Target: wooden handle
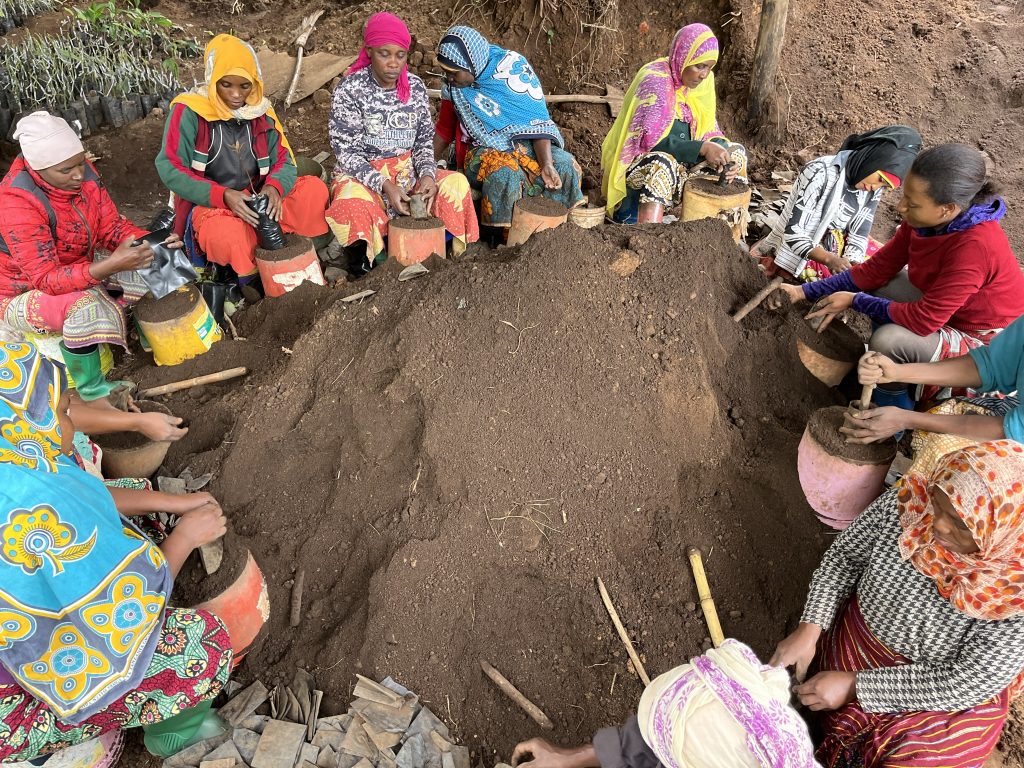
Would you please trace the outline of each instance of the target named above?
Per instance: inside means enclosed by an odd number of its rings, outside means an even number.
[[[544,730],[554,730],[554,725],[544,712],[520,692],[516,687],[491,665],[487,661],[480,659],[479,663],[483,671],[499,688],[505,694],[525,712]]]
[[[713,644],[717,647],[721,645],[725,638],[721,628],[714,601],[711,595],[702,560],[700,549],[690,546],[687,552],[697,589],[700,602]]]
[[[864,384],[862,388],[861,398],[859,404],[861,410],[865,410],[869,408],[871,404],[872,395],[875,385],[873,384]]]
[[[601,578],[597,576],[596,581],[603,602],[617,632],[638,675],[646,687],[650,683],[650,679],[634,648],[632,643],[620,619]]]
[[[204,375],[143,390],[138,395],[142,398],[171,393],[206,384],[221,382],[248,374],[248,369],[244,367],[238,367],[211,374]]]
[[[737,323],[743,319],[783,283],[783,277],[776,277],[760,290],[731,317]]]

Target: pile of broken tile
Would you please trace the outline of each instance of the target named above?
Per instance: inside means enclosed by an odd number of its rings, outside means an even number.
[[[314,689],[312,678],[301,669],[291,686],[277,686],[271,693],[258,681],[233,696],[217,713],[228,727],[222,735],[199,742],[164,760],[163,768],[470,768],[469,748],[453,744],[448,727],[425,706],[421,705],[418,696],[388,677],[379,683],[359,675],[347,714],[318,717],[322,693]]]

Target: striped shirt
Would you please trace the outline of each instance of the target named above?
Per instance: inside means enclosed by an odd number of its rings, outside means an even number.
[[[869,630],[888,648],[912,660],[912,664],[858,672],[855,692],[862,708],[867,712],[958,711],[978,705],[1005,690],[1024,668],[1024,616],[992,621],[969,618],[938,593],[934,580],[920,573],[900,555],[898,540],[901,534],[896,487],[876,499],[833,543],[813,577],[801,621],[829,628],[843,602],[855,592]]]

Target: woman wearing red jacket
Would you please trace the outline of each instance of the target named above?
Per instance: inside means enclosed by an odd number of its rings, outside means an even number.
[[[147,290],[134,271],[149,264],[154,256],[148,245],[131,245],[145,232],[120,215],[92,165],[87,161],[81,141],[64,119],[39,111],[20,120],[14,134],[22,150],[0,184],[0,321],[22,332],[62,334],[61,351],[81,397],[89,401],[108,395],[114,386],[103,379],[98,345],[105,343],[126,346],[126,322],[123,306],[138,300]],[[180,240],[173,236],[166,245],[180,248]],[[96,252],[102,249],[112,253],[97,261]],[[109,287],[120,295],[116,299],[107,291]]]
[[[984,158],[976,149],[960,144],[943,144],[922,152],[916,159],[903,186],[903,196],[897,207],[903,221],[893,238],[870,259],[826,280],[799,286],[782,286],[792,301],[821,302],[808,317],[823,317],[822,330],[839,312],[851,308],[870,316],[876,327],[868,346],[899,363],[930,362],[959,356],[985,344],[1024,312],[1024,276],[999,222],[1007,209],[987,175]],[[905,384],[881,385],[875,395],[877,404],[912,408],[913,400]],[[929,399],[939,390],[917,392],[917,399]]]

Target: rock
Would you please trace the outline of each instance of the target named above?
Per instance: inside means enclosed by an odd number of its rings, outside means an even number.
[[[603,485],[607,480],[607,473],[602,472],[595,476],[594,481],[596,485]]]
[[[297,761],[302,747],[305,740],[306,728],[304,724],[294,723],[277,720],[270,720],[267,724],[261,737],[251,764],[252,768],[291,768]]]
[[[691,613],[696,612],[697,606],[695,602],[689,601],[685,603],[685,609]]]
[[[610,265],[610,269],[617,275],[623,278],[628,277],[633,274],[642,262],[640,256],[634,252],[629,250],[622,250],[616,258]]]
[[[416,51],[409,57],[409,62],[410,66],[414,67],[418,67],[423,61],[424,57],[424,53],[421,51]]]
[[[313,93],[313,99],[315,106],[322,108],[330,107],[332,100],[332,95],[329,90],[322,88]]]
[[[246,765],[250,764],[255,754],[260,738],[260,734],[244,728],[237,728],[233,731],[232,740],[242,760]]]
[[[743,615],[742,611],[738,610],[733,610],[728,613],[730,619],[742,619]]]

